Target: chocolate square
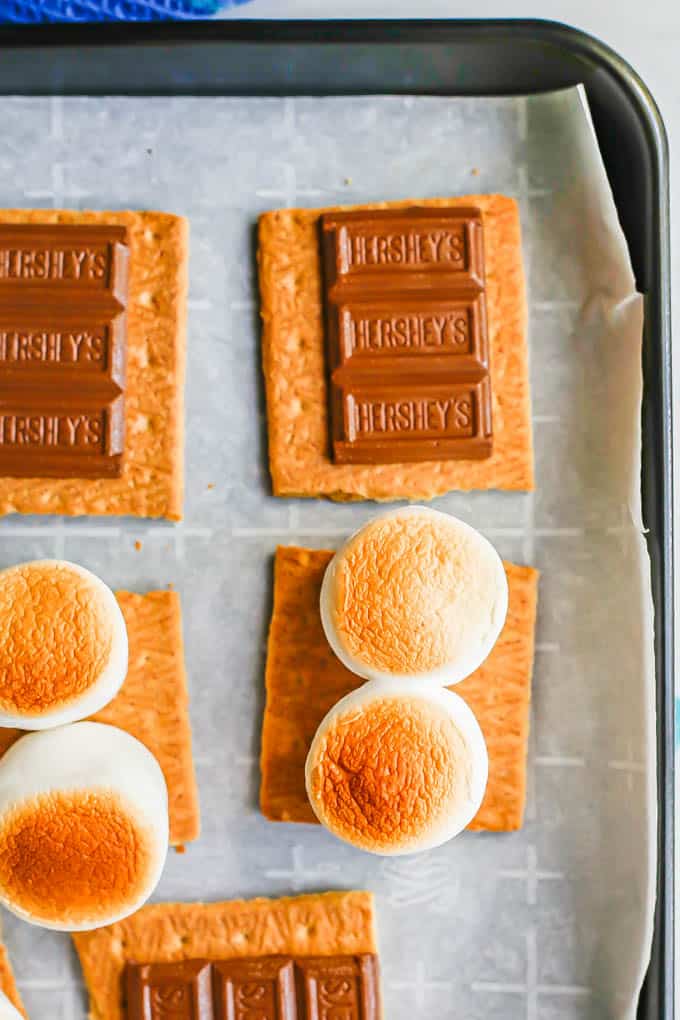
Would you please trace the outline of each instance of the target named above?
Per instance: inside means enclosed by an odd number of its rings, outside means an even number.
[[[16,224],[0,224],[0,300],[35,302],[46,304],[59,303],[65,296],[80,303],[92,302],[111,311],[121,310],[127,299],[127,269],[128,253],[126,228],[121,226],[66,224]]]
[[[380,1015],[380,994],[377,956],[367,954],[355,957],[346,956],[305,958],[296,960],[299,988],[300,1016],[312,1020],[335,1017],[345,1020],[376,1020]]]
[[[295,1020],[297,1016],[293,960],[285,957],[265,957],[214,962],[213,977],[215,1020],[244,1020],[251,1017],[261,1020]]]
[[[469,374],[475,378],[488,371],[489,360],[485,305],[481,294],[470,294],[455,298],[429,299],[420,295],[391,297],[381,295],[370,300],[348,297],[340,304],[331,306],[329,313],[333,318],[332,336],[337,336],[333,378],[338,380],[340,368],[347,367],[352,373],[373,374],[389,373],[396,364],[404,372],[418,371],[423,361],[428,372],[452,371],[460,375]]]
[[[124,438],[124,406],[122,394],[109,401],[104,395],[96,399],[74,392],[71,399],[65,399],[61,392],[55,397],[50,392],[40,393],[38,399],[24,390],[17,389],[14,399],[0,392],[0,474],[7,477],[67,477],[86,478],[117,477],[121,472]]]
[[[127,1020],[214,1020],[212,1004],[211,963],[205,959],[156,964],[138,964],[128,963],[125,974],[126,988]]]
[[[488,378],[478,382],[420,381],[376,384],[362,380],[355,384],[335,385],[334,398],[339,403],[334,409],[334,442],[336,461],[340,463],[404,463],[413,460],[430,460],[447,459],[463,456],[467,459],[479,459],[489,456],[491,451],[490,420],[490,399]]]
[[[407,209],[357,210],[324,214],[322,218],[325,269],[327,286],[354,284],[367,288],[378,287],[382,290],[429,289],[435,281],[437,286],[480,289],[484,286],[482,224],[480,210],[469,208],[413,208]]]

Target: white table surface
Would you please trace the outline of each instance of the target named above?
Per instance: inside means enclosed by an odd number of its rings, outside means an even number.
[[[526,0],[389,0],[253,0],[227,12],[224,17],[275,18],[396,18],[535,17],[565,22],[599,37],[628,60],[649,87],[659,106],[669,135],[671,155],[671,197],[674,191],[673,183],[680,179],[677,169],[680,159],[680,0]],[[680,293],[680,214],[672,220],[673,293]],[[675,448],[680,451],[680,366],[675,371]],[[680,453],[677,454],[675,471],[676,515],[680,504]],[[680,577],[680,541],[676,549],[676,576]],[[676,587],[676,618],[680,620],[680,588]],[[680,649],[676,661],[680,664]]]

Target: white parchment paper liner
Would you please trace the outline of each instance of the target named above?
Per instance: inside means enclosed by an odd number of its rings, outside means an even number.
[[[641,299],[636,295],[630,264],[582,93],[575,90],[527,99],[355,98],[4,98],[0,110],[1,203],[10,206],[161,208],[190,215],[192,240],[187,400],[187,518],[182,525],[106,520],[8,519],[0,523],[0,565],[40,556],[66,556],[98,572],[111,586],[142,590],[172,582],[182,593],[197,767],[203,811],[203,836],[181,856],[171,854],[157,899],[200,899],[280,894],[313,889],[367,887],[376,891],[388,1020],[495,1020],[631,1020],[649,950],[655,867],[654,683],[649,568],[640,512]],[[271,554],[279,541],[331,548],[376,511],[374,506],[274,500],[268,482],[253,253],[253,226],[266,208],[497,191],[519,197],[530,294],[530,345],[537,480],[536,494],[491,493],[453,494],[435,502],[485,531],[503,556],[541,569],[527,819],[522,833],[465,836],[413,860],[378,861],[342,845],[318,828],[267,824],[257,809],[259,731],[263,698],[264,645],[270,610]],[[5,918],[4,932],[30,1016],[83,1020],[87,1006],[69,941]]]

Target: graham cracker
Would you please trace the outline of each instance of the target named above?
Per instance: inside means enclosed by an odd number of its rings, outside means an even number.
[[[192,757],[187,685],[184,661],[179,594],[173,591],[153,591],[143,595],[122,591],[116,593],[127,626],[129,646],[128,672],[120,692],[112,702],[91,718],[96,721],[116,726],[135,736],[156,756],[167,781],[169,800],[170,843],[177,846],[194,840],[199,836],[200,818],[197,788]],[[23,733],[17,729],[0,729],[0,754],[4,753]]]
[[[325,713],[341,698],[363,682],[341,664],[329,647],[322,629],[319,608],[320,589],[325,569],[333,555],[331,551],[279,546],[275,559],[274,604],[269,634],[266,673],[266,703],[262,734],[260,807],[270,821],[317,823],[306,796],[304,778],[305,760],[314,735]],[[454,688],[474,710],[486,740],[489,756],[489,780],[483,804],[469,828],[496,831],[516,830],[522,826],[526,792],[526,765],[538,574],[533,568],[504,563],[509,583],[509,606],[506,624],[496,645],[482,667]]]
[[[184,389],[188,276],[188,222],[185,218],[158,212],[117,211],[13,210],[0,210],[0,222],[34,224],[113,224],[127,227],[130,252],[127,321],[127,374],[125,390],[125,445],[122,474],[117,478],[86,479],[0,478],[0,514],[12,513],[74,515],[127,515],[178,520],[182,517],[183,477]]]
[[[259,276],[261,300],[263,365],[267,402],[270,468],[275,496],[326,496],[338,500],[429,499],[452,490],[490,489],[533,490],[534,484],[526,326],[527,316],[518,206],[515,200],[497,195],[374,203],[342,209],[391,209],[412,206],[440,207],[473,206],[481,209],[484,234],[492,396],[493,452],[490,458],[477,461],[444,461],[407,464],[353,465],[332,463],[330,452],[323,311],[322,274],[318,235],[318,217],[334,208],[276,210],[261,215],[259,222]]]
[[[25,1018],[27,1015],[20,997],[7,951],[4,945],[0,942],[0,989]]]
[[[309,895],[274,900],[266,899],[211,903],[151,904],[122,921],[95,931],[79,933],[73,936],[89,994],[91,1020],[124,1020],[125,1014],[122,1004],[122,977],[126,962],[161,963],[200,958],[217,960],[274,955],[321,956],[377,953],[373,897],[369,892],[352,891]]]

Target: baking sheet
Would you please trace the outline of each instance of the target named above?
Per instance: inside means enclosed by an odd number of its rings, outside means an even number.
[[[182,855],[172,854],[155,899],[208,899],[366,886],[376,892],[388,1020],[420,1018],[563,1020],[631,1018],[649,950],[655,853],[654,719],[649,566],[641,530],[639,488],[641,306],[581,93],[572,91],[529,99],[355,98],[238,99],[6,98],[0,111],[1,204],[32,207],[159,208],[188,214],[192,233],[187,409],[187,520],[181,525],[114,520],[7,519],[0,523],[0,565],[41,556],[69,557],[100,573],[111,585],[141,591],[173,583],[182,596],[204,835]],[[527,820],[521,834],[467,834],[434,852],[397,861],[363,856],[317,828],[267,824],[257,811],[259,731],[273,551],[279,542],[331,548],[376,511],[374,505],[276,500],[269,495],[263,395],[259,367],[253,228],[257,214],[267,208],[494,191],[517,196],[521,203],[530,291],[531,368],[537,471],[537,493],[456,493],[434,502],[485,531],[503,556],[541,569]],[[5,913],[2,928],[32,1020],[84,1020],[87,1005],[69,938],[29,927]]]

